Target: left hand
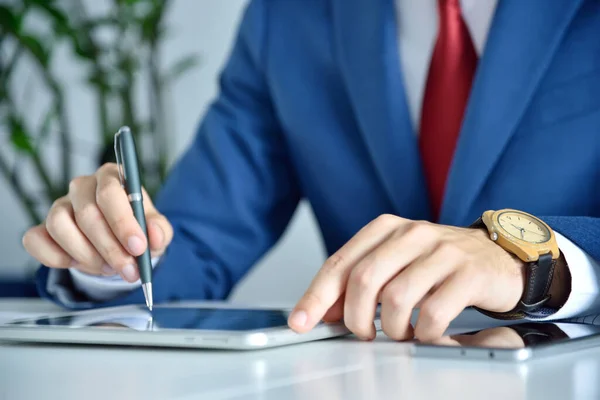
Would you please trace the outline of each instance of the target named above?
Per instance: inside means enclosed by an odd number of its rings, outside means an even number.
[[[384,333],[394,340],[417,339],[421,341],[432,341],[440,338],[452,320],[468,306],[475,306],[488,311],[505,312],[514,308],[522,296],[525,283],[525,264],[493,242],[485,230],[439,225],[423,221],[413,221],[390,215],[382,215],[360,230],[354,237],[327,260],[294,310],[287,323],[298,333],[309,331],[321,320],[332,322],[343,319],[347,328],[362,339],[373,339],[376,334],[373,322],[377,305],[381,302],[381,322]],[[419,307],[420,311],[414,330],[410,321],[413,309]]]

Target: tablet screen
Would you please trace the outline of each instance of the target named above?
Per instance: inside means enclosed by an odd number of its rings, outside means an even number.
[[[99,327],[133,329],[141,331],[178,330],[208,330],[245,331],[287,326],[288,311],[279,310],[199,308],[193,307],[167,307],[155,306],[152,312],[148,311],[144,306],[127,306],[122,308],[109,309],[104,313],[100,311],[92,313],[76,313],[66,316],[48,317],[17,323],[21,325],[52,326],[72,328],[93,327]]]

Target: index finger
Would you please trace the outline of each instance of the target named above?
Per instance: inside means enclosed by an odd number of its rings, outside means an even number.
[[[346,283],[351,269],[344,265],[343,259],[338,253],[342,253],[342,248],[340,251],[329,258],[317,274],[309,287],[297,304],[289,318],[288,323],[290,327],[298,332],[305,332],[311,329],[319,322],[329,308],[341,297],[345,290]]]
[[[396,228],[404,223],[400,218],[385,216],[373,221],[364,227],[343,246],[326,261],[313,280],[311,284],[294,309],[288,320],[289,327],[298,332],[305,332],[313,328],[344,293],[351,270],[357,263],[385,240]]]
[[[97,171],[97,182],[96,201],[106,220],[115,236],[123,246],[126,249],[134,256],[141,255],[145,250],[147,246],[146,234],[142,230],[140,225],[135,218],[125,190],[122,188],[117,169],[116,164],[106,164]]]

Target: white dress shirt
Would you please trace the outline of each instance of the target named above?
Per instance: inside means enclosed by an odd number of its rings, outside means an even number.
[[[396,0],[396,5],[398,28],[398,42],[401,62],[399,66],[403,74],[407,99],[413,126],[419,126],[420,110],[430,61],[438,30],[438,19],[437,0]],[[542,319],[558,319],[574,317],[600,306],[599,290],[600,266],[582,250],[562,235],[556,233],[559,246],[564,255],[569,266],[572,278],[572,290],[567,302],[558,312]],[[70,269],[71,278],[76,289],[96,301],[105,301],[121,295],[140,286],[141,282],[130,283],[123,281],[119,276],[111,277],[98,277],[89,275],[75,269]],[[488,33],[498,0],[460,0],[463,16],[473,40],[476,51],[479,55],[483,54]],[[66,301],[68,296],[63,287],[61,291],[59,275],[62,271],[53,270],[48,282],[54,293],[60,296],[62,301]],[[157,260],[152,260],[155,266]]]

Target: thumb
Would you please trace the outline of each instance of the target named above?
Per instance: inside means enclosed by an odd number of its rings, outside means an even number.
[[[153,257],[162,255],[172,239],[173,235],[173,230],[171,225],[163,215],[157,213],[153,213],[147,216],[147,226],[150,249]]]
[[[153,257],[162,255],[167,247],[170,243],[173,237],[173,229],[167,218],[158,211],[154,205],[151,198],[145,188],[142,188],[143,196],[143,200],[146,217],[148,236],[150,249]]]

